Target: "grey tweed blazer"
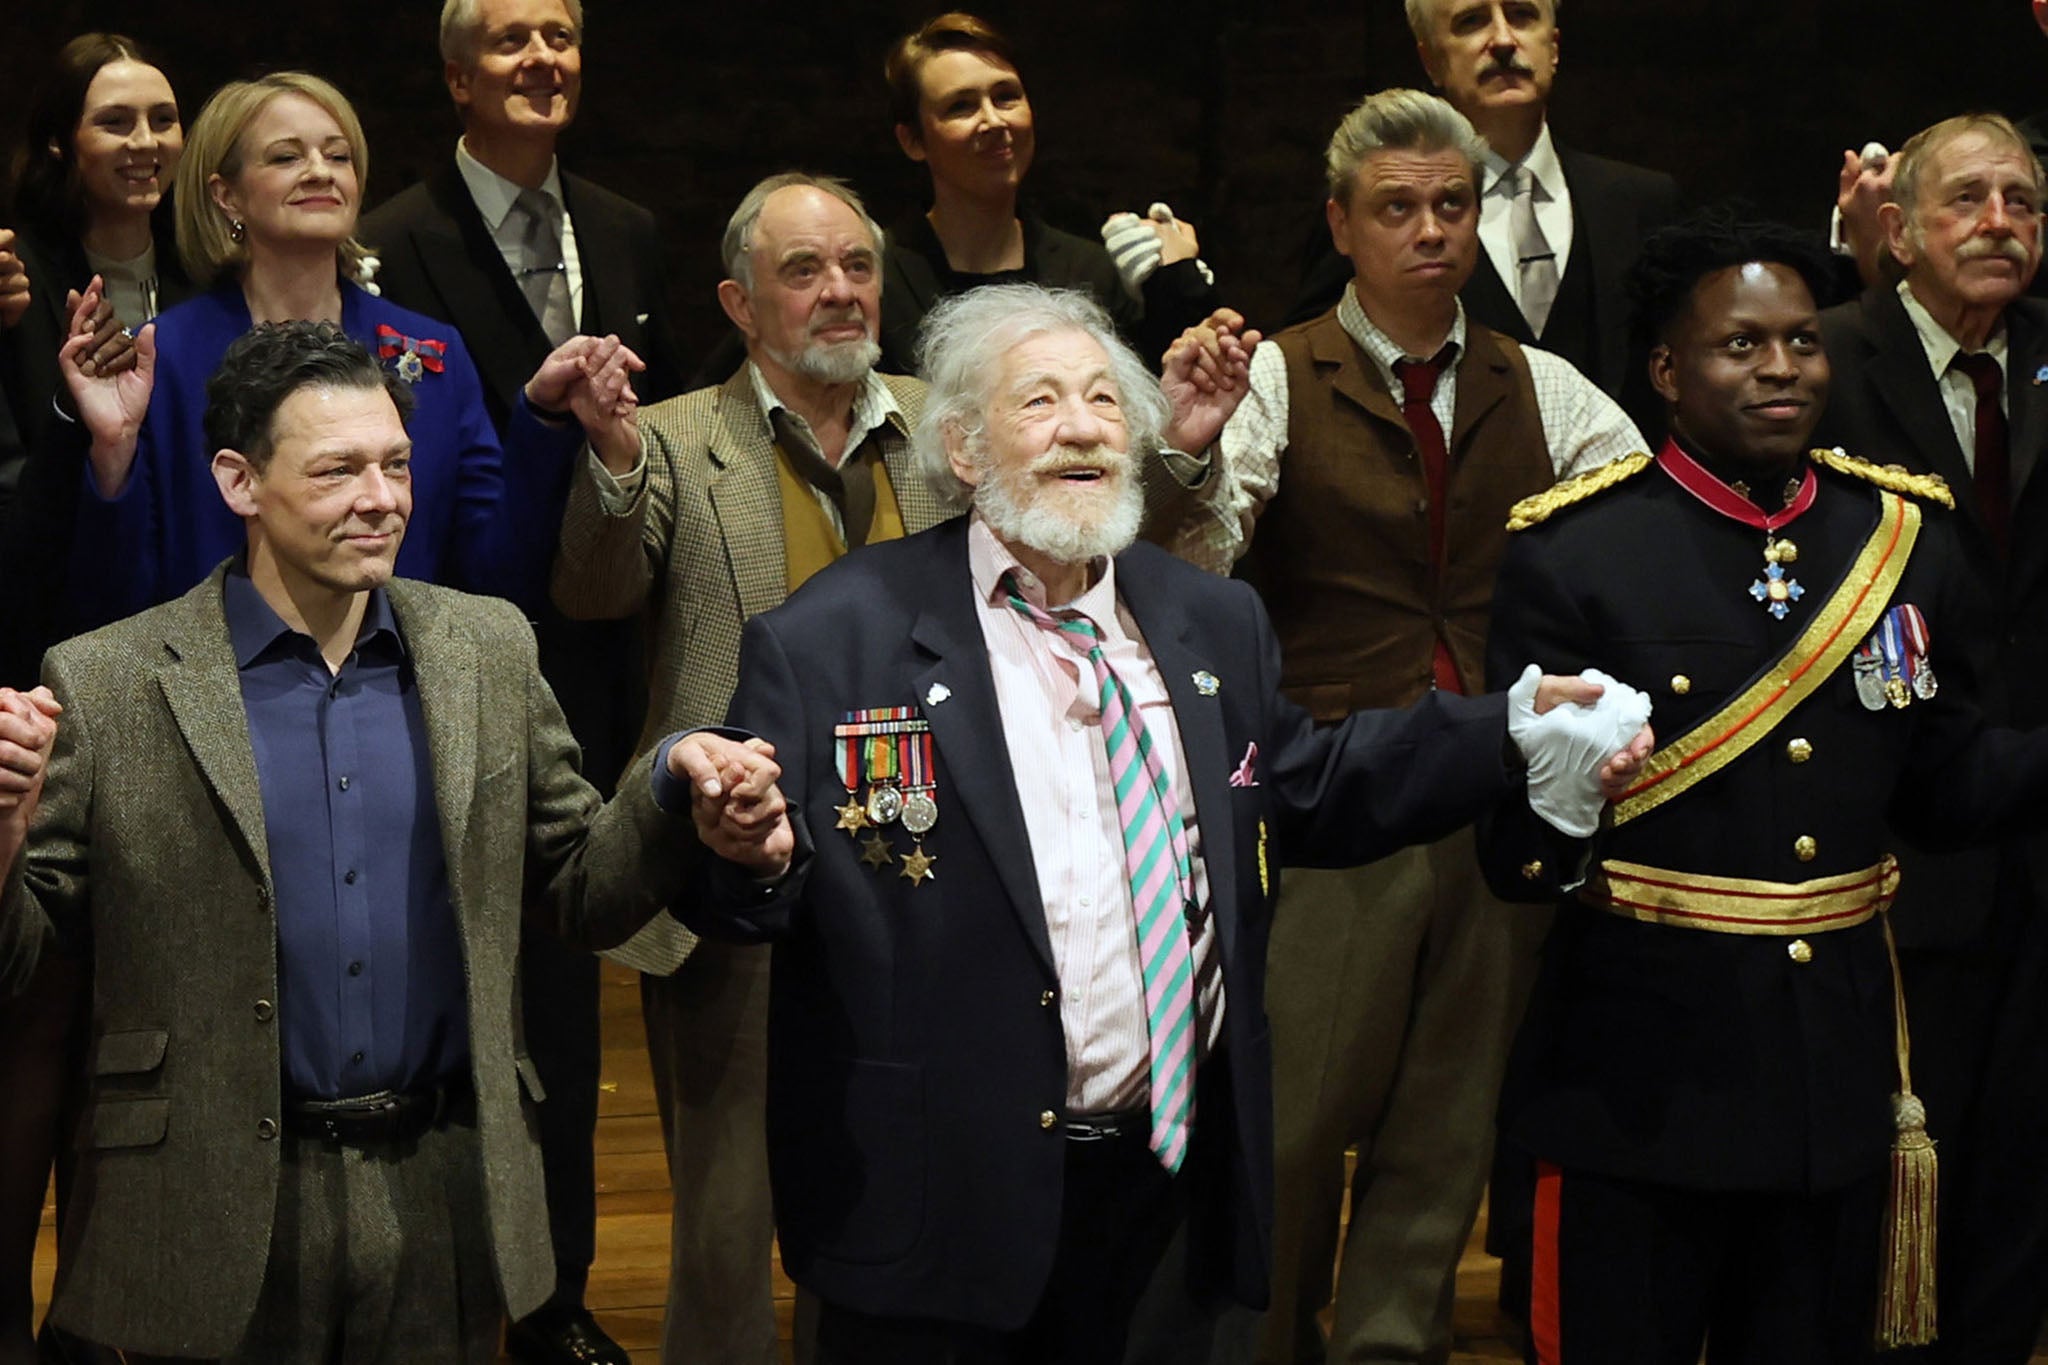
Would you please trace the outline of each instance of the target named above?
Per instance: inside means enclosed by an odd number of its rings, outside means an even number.
[[[553,575],[553,599],[565,614],[579,619],[641,616],[647,643],[650,703],[640,749],[677,730],[723,722],[736,683],[742,627],[749,618],[780,605],[787,594],[787,560],[773,439],[744,366],[724,384],[691,392],[642,409],[639,421],[647,470],[632,503],[616,514],[607,511],[588,458],[581,461],[572,483]],[[925,385],[915,378],[882,375],[900,410],[875,432],[908,533],[916,533],[950,516],[915,470],[908,438],[923,409]],[[665,914],[612,957],[644,971],[665,975],[678,969],[696,938]]]
[[[237,1346],[256,1303],[269,1249],[280,1167],[281,1072],[274,900],[259,784],[216,572],[184,597],[54,648],[43,675],[66,707],[41,805],[0,900],[0,990],[19,991],[52,939],[91,953],[95,969],[90,1090],[74,1199],[66,1215],[67,1268],[52,1310],[58,1324],[94,1341],[152,1355],[217,1357]],[[430,748],[452,900],[464,945],[478,1127],[499,1286],[514,1318],[540,1305],[555,1283],[533,1106],[543,1095],[523,1042],[517,964],[522,900],[558,933],[595,946],[621,941],[678,894],[700,850],[687,818],[661,813],[643,779],[606,806],[577,771],[575,746],[537,666],[531,628],[511,604],[399,579],[387,591],[414,665]]]

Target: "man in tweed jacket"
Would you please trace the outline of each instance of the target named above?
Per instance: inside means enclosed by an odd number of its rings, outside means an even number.
[[[924,404],[922,381],[875,374],[880,235],[851,189],[827,178],[786,173],[763,180],[745,196],[725,232],[721,302],[746,341],[748,361],[729,381],[650,406],[640,412],[641,461],[613,470],[592,454],[572,483],[553,582],[556,604],[571,618],[641,618],[645,630],[651,702],[640,747],[671,731],[722,722],[735,685],[742,626],[848,547],[928,528],[946,515],[913,471],[908,438]],[[673,1182],[671,1266],[662,1358],[666,1365],[775,1365],[779,1358],[771,1292],[772,1230],[764,1129],[768,949],[759,946],[701,943],[665,914],[613,956],[642,970],[643,1008]]]
[[[36,694],[0,693],[0,989],[17,989],[54,943],[92,953],[96,974],[91,1093],[67,1238],[72,1251],[52,1316],[72,1332],[129,1354],[248,1362],[355,1360],[492,1361],[501,1311],[528,1313],[553,1287],[534,1108],[543,1098],[522,1037],[516,973],[522,899],[567,938],[617,943],[678,892],[697,860],[679,776],[773,779],[773,767],[712,736],[682,741],[607,806],[577,773],[574,744],[536,667],[533,633],[512,605],[390,577],[410,506],[407,387],[327,323],[262,327],[234,345],[209,391],[216,480],[248,528],[248,550],[182,598],[55,648]]]

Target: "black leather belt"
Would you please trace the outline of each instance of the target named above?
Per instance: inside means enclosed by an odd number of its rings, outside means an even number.
[[[472,1083],[464,1076],[434,1087],[405,1092],[385,1091],[345,1099],[296,1101],[285,1105],[285,1131],[350,1147],[408,1141],[436,1127],[451,1123],[474,1124],[476,1107]]]
[[[1062,1129],[1068,1140],[1078,1142],[1098,1142],[1131,1137],[1150,1138],[1150,1112],[1148,1106],[1141,1106],[1130,1110],[1065,1118]]]

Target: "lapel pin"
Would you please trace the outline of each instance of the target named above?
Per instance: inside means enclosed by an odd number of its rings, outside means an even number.
[[[949,698],[951,694],[950,689],[943,683],[935,682],[928,688],[925,698],[927,706],[936,706]]]
[[[1219,682],[1215,675],[1206,670],[1199,670],[1192,675],[1192,680],[1197,691],[1203,697],[1213,697],[1217,695],[1220,687]]]
[[[2038,386],[2048,382],[2048,364],[2044,364],[2036,372],[2033,378],[2033,383]]]

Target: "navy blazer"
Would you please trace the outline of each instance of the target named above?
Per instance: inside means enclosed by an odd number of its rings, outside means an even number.
[[[745,629],[732,721],[773,741],[807,852],[771,893],[733,876],[679,913],[700,932],[775,943],[770,1019],[769,1145],[781,1248],[791,1276],[825,1299],[873,1314],[950,1319],[1007,1331],[1023,1325],[1042,1295],[1057,1247],[1065,1151],[1060,1128],[1043,1117],[1062,1110],[1068,1082],[1054,959],[968,568],[966,518],[844,558]],[[1168,687],[1192,782],[1228,1003],[1224,1036],[1198,1080],[1190,1252],[1197,1279],[1255,1305],[1266,1299],[1271,1208],[1271,1049],[1262,1000],[1269,919],[1281,862],[1350,866],[1452,831],[1520,784],[1503,766],[1504,701],[1437,694],[1404,711],[1364,711],[1326,729],[1279,695],[1280,652],[1256,593],[1139,543],[1117,559],[1117,585]],[[847,798],[834,761],[833,727],[849,709],[914,705],[932,726],[939,821],[923,845],[937,859],[928,883],[864,866],[832,809]],[[1257,786],[1228,780],[1255,743]],[[890,828],[899,855],[910,841]]]

